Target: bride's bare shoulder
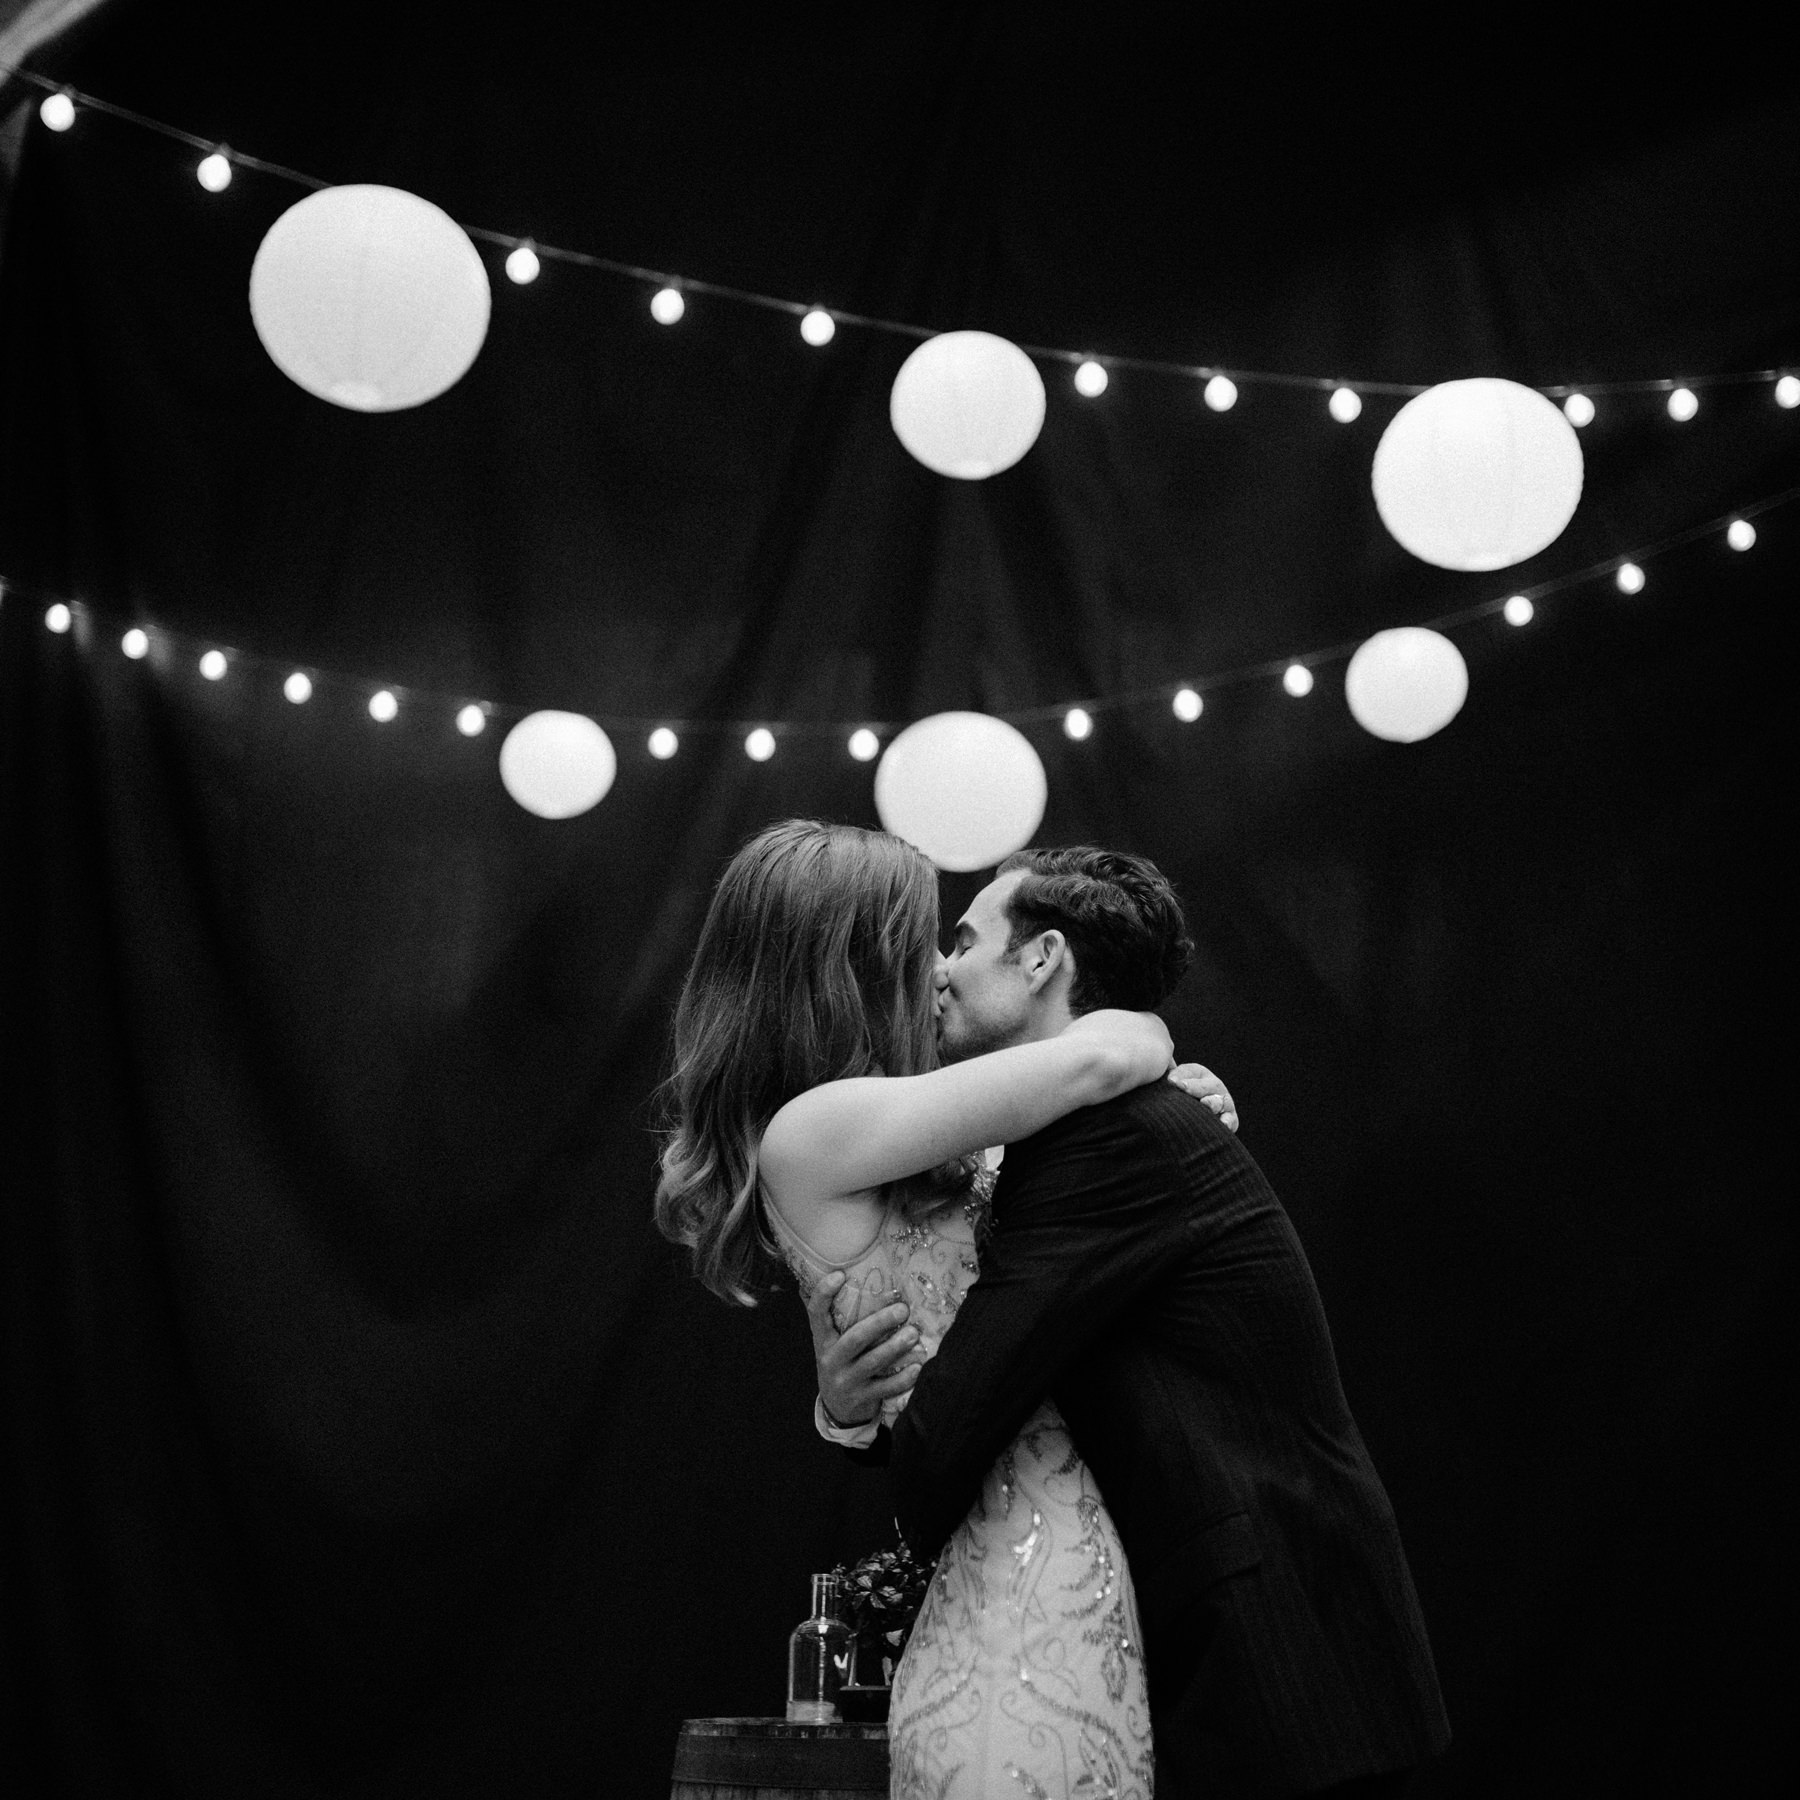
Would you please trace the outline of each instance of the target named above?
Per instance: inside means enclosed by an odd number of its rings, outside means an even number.
[[[816,1254],[828,1261],[841,1262],[862,1254],[878,1238],[887,1210],[881,1189],[869,1189],[848,1193],[833,1193],[815,1178],[804,1155],[804,1147],[793,1134],[777,1134],[774,1121],[759,1146],[758,1166],[765,1198],[784,1226]]]

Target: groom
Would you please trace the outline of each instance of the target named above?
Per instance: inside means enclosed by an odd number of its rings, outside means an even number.
[[[913,1377],[899,1308],[866,1318],[834,1341],[818,1332],[821,1407],[836,1441],[887,1448],[900,1526],[921,1560],[934,1559],[976,1499],[986,1473],[1045,1395],[1055,1398],[1118,1526],[1138,1595],[1161,1795],[1167,1800],[1399,1793],[1407,1771],[1449,1740],[1429,1647],[1390,1505],[1346,1404],[1314,1279],[1286,1214],[1250,1155],[1199,1100],[1162,1081],[1064,1118],[1006,1150],[980,1272],[937,1356]],[[939,1048],[946,1061],[1056,1035],[1079,1014],[1105,1006],[1154,1010],[1178,981],[1193,951],[1173,888],[1145,859],[1083,847],[1016,854],[968,908],[939,975]],[[868,1426],[881,1396],[911,1385],[912,1397],[888,1438]]]

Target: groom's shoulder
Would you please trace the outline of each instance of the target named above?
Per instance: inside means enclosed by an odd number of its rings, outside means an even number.
[[[1144,1085],[1108,1101],[1077,1109],[1007,1150],[1008,1158],[1024,1161],[1041,1154],[1065,1154],[1078,1150],[1127,1158],[1185,1152],[1206,1144],[1232,1140],[1232,1136],[1203,1102],[1165,1080]]]
[[[1168,1080],[1147,1083],[1106,1104],[1117,1109],[1131,1131],[1164,1152],[1184,1157],[1206,1150],[1218,1150],[1238,1145],[1238,1139],[1203,1101]]]

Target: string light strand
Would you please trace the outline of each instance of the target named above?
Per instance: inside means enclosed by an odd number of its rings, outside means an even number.
[[[1056,724],[1078,741],[1089,736],[1094,716],[1152,704],[1167,707],[1179,691],[1202,700],[1218,690],[1264,681],[1283,682],[1296,667],[1309,671],[1350,658],[1365,639],[1361,637],[1301,653],[1291,653],[1202,676],[1189,675],[1123,692],[1067,698],[990,715],[1014,726]],[[1443,632],[1487,618],[1504,617],[1522,599],[1530,610],[1544,598],[1591,584],[1705,538],[1729,534],[1732,527],[1800,500],[1799,484],[1624,552],[1482,601],[1415,622],[1422,629]],[[586,715],[610,732],[659,738],[649,751],[660,760],[674,754],[670,742],[692,736],[722,736],[744,742],[754,735],[759,751],[792,739],[856,739],[856,759],[869,761],[870,735],[885,740],[906,723],[861,717],[837,721],[772,720],[767,717],[709,720],[667,714],[627,715],[597,712]],[[284,659],[153,626],[156,638],[192,657],[201,645],[226,668],[288,669],[306,675],[308,697],[321,677],[361,695],[389,692],[410,711],[422,706],[454,710],[462,717],[475,707],[486,721],[520,719],[540,709],[531,705],[473,697],[469,693],[409,685]],[[30,598],[59,617],[53,629],[67,632],[78,610],[96,618],[112,615],[0,578],[0,598]],[[146,628],[134,623],[126,635],[141,638]],[[1189,702],[1192,718],[1202,713]]]
[[[720,298],[802,319],[819,313],[833,322],[921,342],[942,334],[936,328],[777,295],[547,243],[527,235],[457,222],[466,235],[508,253],[527,247],[540,259],[595,270],[665,290]],[[1033,343],[1018,346],[1034,359],[1080,367],[1091,362],[1103,372],[1120,369],[1206,383],[1222,377],[1233,383],[1408,398],[1427,392],[1434,384],[1250,369],[1126,354],[1101,353]],[[118,119],[244,168],[318,191],[336,185],[320,177],[234,149],[226,150],[216,138],[204,137],[17,66],[0,64],[0,73],[54,95],[65,95],[75,106]],[[1703,388],[1774,383],[1792,373],[1781,368],[1668,378],[1637,378],[1526,385],[1557,401],[1576,395],[1666,393]]]

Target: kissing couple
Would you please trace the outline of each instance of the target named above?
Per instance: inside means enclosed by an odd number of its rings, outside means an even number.
[[[1233,1800],[1293,1795],[1390,1796],[1449,1736],[1422,1619],[1388,1500],[1347,1406],[1317,1288],[1287,1214],[1236,1134],[1229,1094],[1204,1068],[1175,1062],[1161,1006],[1194,950],[1172,885],[1145,858],[1086,847],[1016,853],[972,902],[942,955],[936,869],[904,840],[854,827],[788,820],[754,836],[720,876],[677,1010],[656,1218],[712,1292],[745,1305],[776,1260],[792,1270],[812,1318],[820,1384],[814,1423],[856,1456],[887,1462],[902,1533],[935,1574],[894,1679],[888,1726],[894,1800],[1100,1800]]]

